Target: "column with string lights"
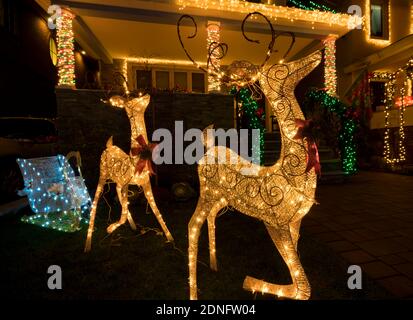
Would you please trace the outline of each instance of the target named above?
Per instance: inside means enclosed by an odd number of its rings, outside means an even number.
[[[219,46],[220,40],[220,33],[221,29],[220,22],[212,21],[208,21],[207,28],[207,46],[209,63],[208,66],[208,92],[215,91],[220,91],[221,87],[220,84],[220,80],[216,77],[214,77],[214,74],[218,73],[220,68],[220,57],[221,51]]]
[[[327,93],[333,96],[337,96],[337,82],[336,59],[336,37],[329,37],[323,41],[325,47],[324,62],[324,68],[325,86]]]
[[[75,88],[75,64],[74,47],[74,43],[73,20],[75,16],[72,12],[67,9],[63,9],[61,15],[57,19],[57,49],[58,61],[57,65],[58,69],[58,86],[63,87],[68,87]]]

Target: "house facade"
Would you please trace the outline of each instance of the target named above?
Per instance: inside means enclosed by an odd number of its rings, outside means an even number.
[[[235,61],[246,60],[258,66],[265,57],[270,37],[270,28],[263,18],[254,17],[247,22],[245,30],[249,38],[260,41],[259,44],[247,41],[243,36],[241,30],[242,21],[248,13],[258,11],[268,16],[279,32],[294,32],[296,37],[291,51],[284,58],[285,52],[291,42],[291,37],[285,33],[278,37],[272,59],[273,63],[297,59],[326,46],[326,42],[331,45],[357,25],[357,19],[345,13],[321,12],[286,6],[287,1],[261,1],[264,3],[225,0],[221,1],[169,0],[137,1],[113,1],[57,0],[52,2],[70,13],[70,25],[73,30],[75,39],[87,56],[100,62],[99,72],[96,82],[103,88],[113,88],[116,82],[118,86],[120,81],[114,81],[114,74],[121,74],[124,79],[123,88],[127,91],[144,91],[150,89],[161,91],[168,91],[194,93],[225,93],[229,91],[221,87],[210,77],[206,68],[208,43],[214,41],[227,43],[229,49],[224,59],[215,59],[223,69]],[[188,38],[194,31],[194,24],[186,19],[181,28],[182,38],[186,49],[196,64],[190,61],[180,44],[177,33],[177,22],[183,14],[192,16],[197,26],[197,33],[195,37]],[[336,88],[336,77],[334,68],[330,77],[331,92],[335,94]],[[271,110],[266,108],[266,129],[271,131]],[[46,11],[52,3],[46,0],[37,1]],[[79,86],[73,81],[68,81],[69,86]]]
[[[375,151],[377,157],[384,157],[384,165],[389,167],[413,164],[413,113],[412,84],[413,30],[413,1],[407,0],[358,0],[354,1],[342,1],[341,11],[347,10],[353,4],[360,8],[365,20],[363,29],[352,31],[337,41],[337,55],[338,93],[341,99],[351,102],[352,92],[360,90],[370,98],[367,104],[371,111],[368,122],[371,133],[370,145],[376,145]],[[363,81],[370,84],[362,89]]]

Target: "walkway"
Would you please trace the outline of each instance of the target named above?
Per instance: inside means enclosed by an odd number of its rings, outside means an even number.
[[[364,273],[376,281],[394,295],[400,298],[413,298],[413,177],[391,174],[371,172],[363,172],[353,178],[349,183],[340,185],[324,185],[319,187],[317,199],[320,205],[314,207],[303,223],[303,233],[311,235],[326,243],[350,264],[356,264],[361,266]]]

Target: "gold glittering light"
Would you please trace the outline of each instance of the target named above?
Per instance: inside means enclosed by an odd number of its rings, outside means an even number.
[[[208,56],[210,60],[210,64],[208,66],[208,91],[220,91],[220,80],[214,76],[214,72],[219,72],[220,64],[220,54],[219,50],[214,49],[220,42],[220,32],[221,27],[219,22],[215,22],[209,21],[207,27],[207,44]]]
[[[409,90],[409,86],[413,78],[413,57],[404,67],[400,68],[395,73],[387,72],[381,72],[374,73],[374,79],[382,80],[386,80],[385,87],[386,96],[384,113],[385,117],[384,150],[383,154],[386,164],[393,165],[400,164],[406,160],[405,133],[405,110],[408,102]],[[405,73],[403,82],[400,89],[399,123],[398,152],[393,149],[391,145],[391,117],[390,119],[391,110],[394,109],[397,83],[397,77],[403,74]]]
[[[58,86],[64,86],[75,87],[75,66],[74,47],[74,43],[73,20],[75,16],[69,10],[63,9],[61,15],[57,19],[57,54],[58,58],[57,62],[58,72]]]
[[[293,283],[288,285],[277,285],[249,277],[244,280],[244,289],[254,292],[266,293],[293,299],[309,299],[311,289],[297,252],[297,245],[301,220],[307,214],[314,203],[317,181],[315,169],[307,170],[307,161],[309,153],[309,141],[305,138],[296,138],[298,130],[296,123],[297,119],[304,120],[304,116],[294,95],[294,90],[298,82],[314,69],[321,62],[322,56],[319,51],[302,59],[284,64],[263,67],[259,74],[259,81],[263,92],[270,103],[272,110],[278,121],[281,133],[282,147],[280,158],[273,166],[264,167],[248,162],[232,150],[224,147],[210,147],[199,163],[198,172],[200,183],[200,195],[197,206],[188,226],[189,238],[189,282],[191,299],[197,299],[197,264],[198,242],[202,226],[207,220],[209,239],[210,267],[217,271],[215,239],[215,219],[222,208],[229,206],[240,212],[264,222],[275,245],[288,267]],[[235,162],[218,163],[218,158],[224,154],[229,159],[239,159]],[[211,139],[204,139],[208,146]],[[254,174],[246,174],[245,169]]]
[[[315,23],[324,23],[330,26],[338,26],[353,29],[362,23],[363,19],[355,15],[342,14],[315,10],[306,10],[295,8],[258,3],[254,3],[245,1],[233,0],[175,0],[182,10],[188,7],[199,8],[207,10],[215,10],[233,12],[245,14],[256,11],[260,12],[275,21],[278,19],[286,19],[291,21]]]
[[[128,189],[129,185],[137,185],[141,187],[146,198],[168,240],[173,242],[173,238],[166,225],[156,205],[152,191],[150,180],[150,172],[146,167],[141,174],[137,173],[135,169],[139,160],[139,156],[128,155],[119,148],[112,144],[112,137],[107,141],[107,147],[101,155],[100,170],[100,177],[91,210],[89,226],[85,248],[85,253],[91,250],[91,242],[98,201],[102,193],[104,185],[108,180],[116,183],[117,194],[122,207],[121,217],[119,221],[110,225],[107,229],[108,233],[112,233],[117,228],[128,220],[132,229],[137,229],[128,208]],[[150,96],[146,95],[142,97],[126,100],[118,96],[110,98],[111,105],[125,109],[131,124],[131,150],[138,146],[137,139],[141,135],[148,141],[147,137],[144,114],[150,100]]]
[[[323,41],[325,48],[324,70],[325,84],[326,89],[329,94],[333,96],[337,96],[337,81],[336,58],[336,37],[330,37]]]

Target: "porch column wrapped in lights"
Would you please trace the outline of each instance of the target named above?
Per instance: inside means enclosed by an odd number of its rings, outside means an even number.
[[[207,43],[208,57],[210,60],[208,66],[208,91],[220,91],[221,88],[219,79],[213,76],[215,73],[219,72],[220,66],[220,55],[221,51],[218,45],[220,42],[220,22],[212,21],[208,21],[207,28]]]
[[[337,82],[336,59],[336,37],[329,37],[323,41],[325,47],[324,62],[324,68],[325,86],[327,93],[333,96],[337,96]]]
[[[58,86],[71,87],[75,87],[75,67],[74,44],[73,21],[75,15],[67,9],[62,9],[62,15],[57,18],[57,51],[58,60],[57,64],[58,70]]]

